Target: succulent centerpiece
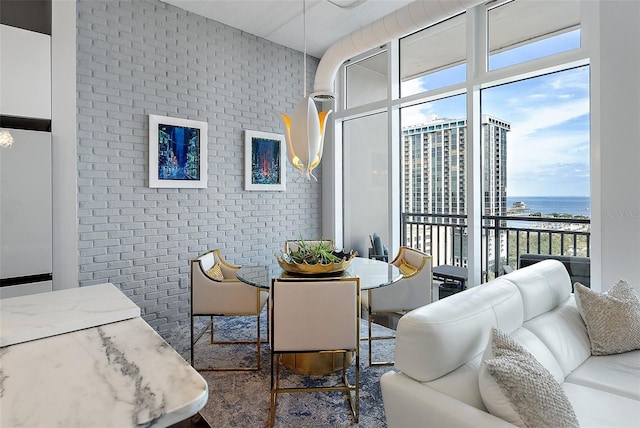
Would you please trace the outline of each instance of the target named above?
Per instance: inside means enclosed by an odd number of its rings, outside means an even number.
[[[353,258],[357,256],[357,252],[353,251],[345,252],[344,250],[338,251],[332,248],[328,243],[321,240],[314,242],[299,240],[297,242],[298,248],[285,253],[275,255],[278,262],[282,269],[289,273],[300,274],[321,274],[342,272],[347,269]]]

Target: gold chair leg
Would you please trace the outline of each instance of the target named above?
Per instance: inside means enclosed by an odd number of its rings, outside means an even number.
[[[257,338],[256,343],[257,347],[256,352],[257,367],[257,371],[259,371],[261,367],[261,352],[260,348],[261,342],[260,321],[260,312],[258,312],[257,317],[256,324],[257,322]]]
[[[358,423],[359,419],[359,353],[356,353],[355,364],[354,368],[355,374],[355,381],[353,385],[349,383],[346,371],[347,369],[346,365],[347,357],[346,351],[343,355],[343,362],[342,377],[344,388],[350,407],[351,412],[355,423]]]
[[[271,360],[271,386],[270,403],[269,422],[269,426],[273,427],[275,423],[275,414],[277,395],[277,391],[279,388],[279,376],[280,354],[272,355]]]
[[[213,319],[211,319],[210,323],[201,330],[197,335],[194,341],[193,335],[194,337],[194,331],[193,316],[191,319],[191,366],[195,368],[194,363],[194,346],[206,332],[208,329],[213,328]]]
[[[267,326],[267,343],[270,343],[270,327],[269,329],[270,323],[270,317],[269,302],[267,299],[266,308]]]
[[[359,422],[359,409],[360,405],[359,396],[360,376],[359,378],[360,364],[359,351],[356,351],[355,370],[355,414],[354,416],[355,420],[355,424]]]
[[[257,323],[257,336],[256,340],[246,341],[216,341],[214,331],[214,317],[211,315],[209,324],[199,332],[195,340],[192,341],[191,350],[191,365],[198,371],[259,371],[261,368],[261,356],[260,347],[261,343],[260,336],[260,320],[258,315],[256,323]],[[194,347],[201,337],[206,333],[207,329],[210,329],[210,345],[228,345],[232,344],[239,345],[256,345],[256,361],[257,365],[254,367],[234,367],[212,368],[199,368],[194,366]],[[193,322],[191,336],[193,337]]]
[[[281,393],[301,393],[324,392],[341,391],[347,393],[347,398],[354,422],[357,423],[359,419],[359,384],[360,380],[359,373],[359,354],[357,351],[331,351],[332,354],[341,353],[343,358],[342,371],[342,385],[338,384],[333,386],[319,387],[290,387],[280,388],[279,383],[279,375],[281,360],[281,355],[272,353],[271,362],[271,386],[270,399],[269,426],[273,427],[275,423],[275,414],[277,406],[277,396]],[[351,352],[355,352],[356,355],[355,360],[356,364],[355,369],[355,383],[350,385],[347,373],[347,358]]]
[[[368,336],[365,338],[361,338],[361,340],[366,340],[368,343],[368,356],[369,366],[386,366],[393,365],[395,361],[373,361],[372,351],[373,343],[376,340],[395,339],[395,336],[372,336],[372,313],[368,307],[366,309],[368,316],[368,320],[367,324],[368,328]]]
[[[213,344],[214,344],[214,327],[213,316],[210,316],[210,343]]]
[[[368,319],[368,350],[369,366],[373,366],[372,355],[372,315],[370,311],[369,310]]]

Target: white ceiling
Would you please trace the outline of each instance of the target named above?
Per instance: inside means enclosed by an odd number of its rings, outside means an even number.
[[[303,0],[163,0],[167,3],[269,40],[273,42],[302,52],[304,48],[303,15]],[[306,0],[306,16],[307,54],[320,59],[328,47],[350,33],[411,3],[414,0],[330,0]],[[338,7],[330,2],[343,6],[345,8]]]

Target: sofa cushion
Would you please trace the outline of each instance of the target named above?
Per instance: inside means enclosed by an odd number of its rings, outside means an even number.
[[[414,310],[403,316],[398,322],[395,355],[395,367],[409,376],[421,382],[432,381],[456,369],[483,351],[489,338],[490,327],[494,326],[508,332],[513,331],[522,325],[522,301],[517,289],[511,282],[499,278],[486,284],[475,287]]]
[[[571,402],[581,428],[625,428],[638,427],[640,419],[640,402],[632,399],[597,389],[567,382],[562,384],[563,390]]]
[[[560,385],[536,358],[507,334],[494,328],[480,367],[479,376],[479,388],[484,403],[491,413],[520,427],[543,427],[547,426],[578,427],[578,422],[572,406]]]
[[[561,367],[565,377],[587,360],[591,354],[590,343],[586,328],[576,306],[574,298],[570,296],[562,305],[551,311],[543,314],[525,323],[523,327],[529,330],[539,338],[551,352]]]
[[[580,282],[590,288],[590,257],[572,256],[533,254],[524,253],[519,255],[518,262],[518,268],[525,267],[539,262],[543,260],[552,259],[559,261],[564,265],[569,275],[572,284],[576,282]]]
[[[593,356],[588,359],[579,367],[568,376],[566,377],[565,382],[573,383],[601,390],[640,401],[640,350],[606,356]],[[640,423],[640,412],[638,416]]]
[[[549,371],[557,382],[560,383],[564,382],[565,377],[561,367],[551,352],[541,340],[534,334],[526,328],[520,328],[510,334],[510,336],[525,348],[529,352]]]
[[[455,370],[430,382],[421,383],[435,390],[455,399],[486,412],[487,410],[480,395],[478,380],[478,375],[482,354],[481,353]]]
[[[518,288],[522,296],[524,311],[524,320],[525,322],[539,315],[547,312],[555,308],[561,304],[567,299],[571,292],[571,281],[566,269],[562,263],[556,260],[544,260],[534,265],[519,269],[503,277],[514,283]]]
[[[579,283],[575,283],[575,296],[579,311],[586,325],[590,340],[592,355],[610,355],[640,349],[640,303],[634,289],[626,282],[621,280],[608,291],[602,294],[591,290]]]

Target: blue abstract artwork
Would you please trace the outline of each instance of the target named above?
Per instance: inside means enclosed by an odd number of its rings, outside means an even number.
[[[164,124],[158,124],[158,179],[163,180],[173,180],[196,181],[200,180],[200,148],[201,140],[200,135],[201,131],[197,128],[179,126]]]
[[[251,184],[281,184],[281,146],[282,142],[277,140],[253,137],[251,143],[252,148],[251,153]]]

